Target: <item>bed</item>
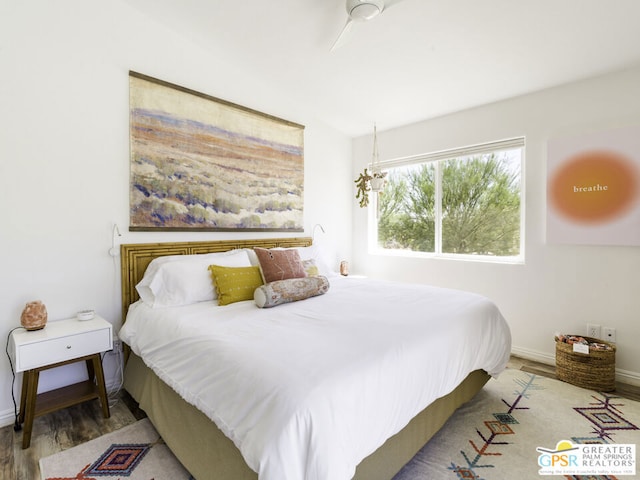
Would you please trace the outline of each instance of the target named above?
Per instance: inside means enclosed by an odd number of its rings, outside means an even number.
[[[139,298],[138,286],[153,259],[182,255],[211,254],[254,249],[295,249],[316,255],[310,237],[250,240],[121,245],[123,322],[121,337],[129,347],[124,386],[145,412],[178,459],[198,480],[288,480],[391,479],[442,426],[459,406],[472,398],[492,376],[498,375],[508,362],[511,341],[508,326],[496,306],[480,295],[420,285],[406,285],[334,275],[322,268],[330,286],[328,293],[270,308],[258,308],[253,301],[241,301],[223,307],[207,300],[177,307],[154,307]],[[428,298],[436,323],[427,326],[402,313],[405,306],[423,311]],[[439,335],[453,325],[456,342],[445,347]],[[427,374],[424,365],[435,365],[437,369]],[[396,298],[396,287],[409,296]],[[419,343],[421,335],[428,339],[424,347]],[[195,382],[187,387],[180,382],[190,379]],[[280,395],[286,379],[286,396]],[[396,361],[406,362],[397,371]]]

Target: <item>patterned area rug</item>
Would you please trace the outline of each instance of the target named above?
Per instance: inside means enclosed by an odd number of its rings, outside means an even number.
[[[96,480],[100,479],[163,480],[194,480],[172,454],[153,427],[147,418],[133,424],[83,444],[45,458],[40,459],[41,479],[46,480]]]
[[[501,480],[550,478],[540,476],[541,462],[546,452],[559,452],[561,447],[588,444],[600,448],[640,443],[640,403],[620,398],[613,394],[599,393],[517,370],[505,370],[497,380],[492,379],[474,399],[460,408],[438,433],[396,476],[393,480]],[[56,455],[39,460],[42,478],[48,480],[130,479],[135,480],[193,480],[167,448],[147,419]],[[623,480],[640,478],[635,475],[559,475],[550,477],[573,480]]]
[[[600,393],[576,387],[556,380],[538,376],[517,370],[505,370],[497,380],[492,379],[474,399],[460,408],[438,433],[396,476],[393,480],[501,480],[551,478],[578,480],[607,480],[640,478],[635,459],[626,449],[616,454],[616,449],[622,450],[621,445],[636,445],[640,443],[640,403],[618,397],[613,393]],[[610,471],[621,467],[623,462],[633,463],[631,475],[613,475]],[[573,468],[587,469],[583,462],[588,462],[588,467],[603,471],[596,474],[565,474]],[[540,469],[547,469],[553,461],[557,473],[550,477],[540,476]],[[573,450],[574,445],[589,445],[590,453],[585,456],[582,449]]]

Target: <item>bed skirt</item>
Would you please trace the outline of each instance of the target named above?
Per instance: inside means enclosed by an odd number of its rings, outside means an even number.
[[[257,474],[247,466],[240,452],[230,439],[226,437],[208,417],[184,400],[149,369],[139,357],[131,353],[126,366],[124,387],[139,404],[174,454],[196,479],[225,480],[257,480]],[[478,370],[473,372],[451,393],[437,400],[419,414],[400,432],[387,440],[382,446],[358,465],[354,480],[390,480],[422,447],[442,426],[458,407],[472,398],[490,378],[484,371]]]

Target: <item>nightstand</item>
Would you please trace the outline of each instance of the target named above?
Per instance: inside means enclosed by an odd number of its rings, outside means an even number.
[[[33,422],[35,417],[93,399],[100,399],[104,417],[108,418],[110,414],[100,353],[112,349],[112,327],[110,323],[96,315],[93,319],[84,321],[74,318],[47,323],[44,329],[34,331],[14,330],[10,338],[10,351],[16,372],[24,372],[20,404],[19,423],[24,423],[22,448],[26,450],[30,445]],[[39,394],[37,394],[39,375],[41,371],[81,361],[85,361],[89,378],[85,381]]]

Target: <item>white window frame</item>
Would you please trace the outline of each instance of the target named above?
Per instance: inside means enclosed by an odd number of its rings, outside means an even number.
[[[467,261],[512,264],[525,264],[525,258],[525,143],[525,137],[517,137],[508,139],[418,155],[381,161],[375,165],[383,171],[392,168],[430,162],[435,162],[436,176],[437,180],[435,188],[436,201],[435,252],[423,252],[395,249],[386,249],[378,246],[378,227],[377,223],[378,201],[378,195],[372,192],[368,210],[369,215],[368,248],[370,254],[388,256],[423,258],[438,258]],[[442,181],[440,165],[439,161],[462,157],[484,154],[496,153],[502,151],[521,149],[520,162],[520,240],[519,256],[500,256],[442,253],[442,220],[441,215]]]

